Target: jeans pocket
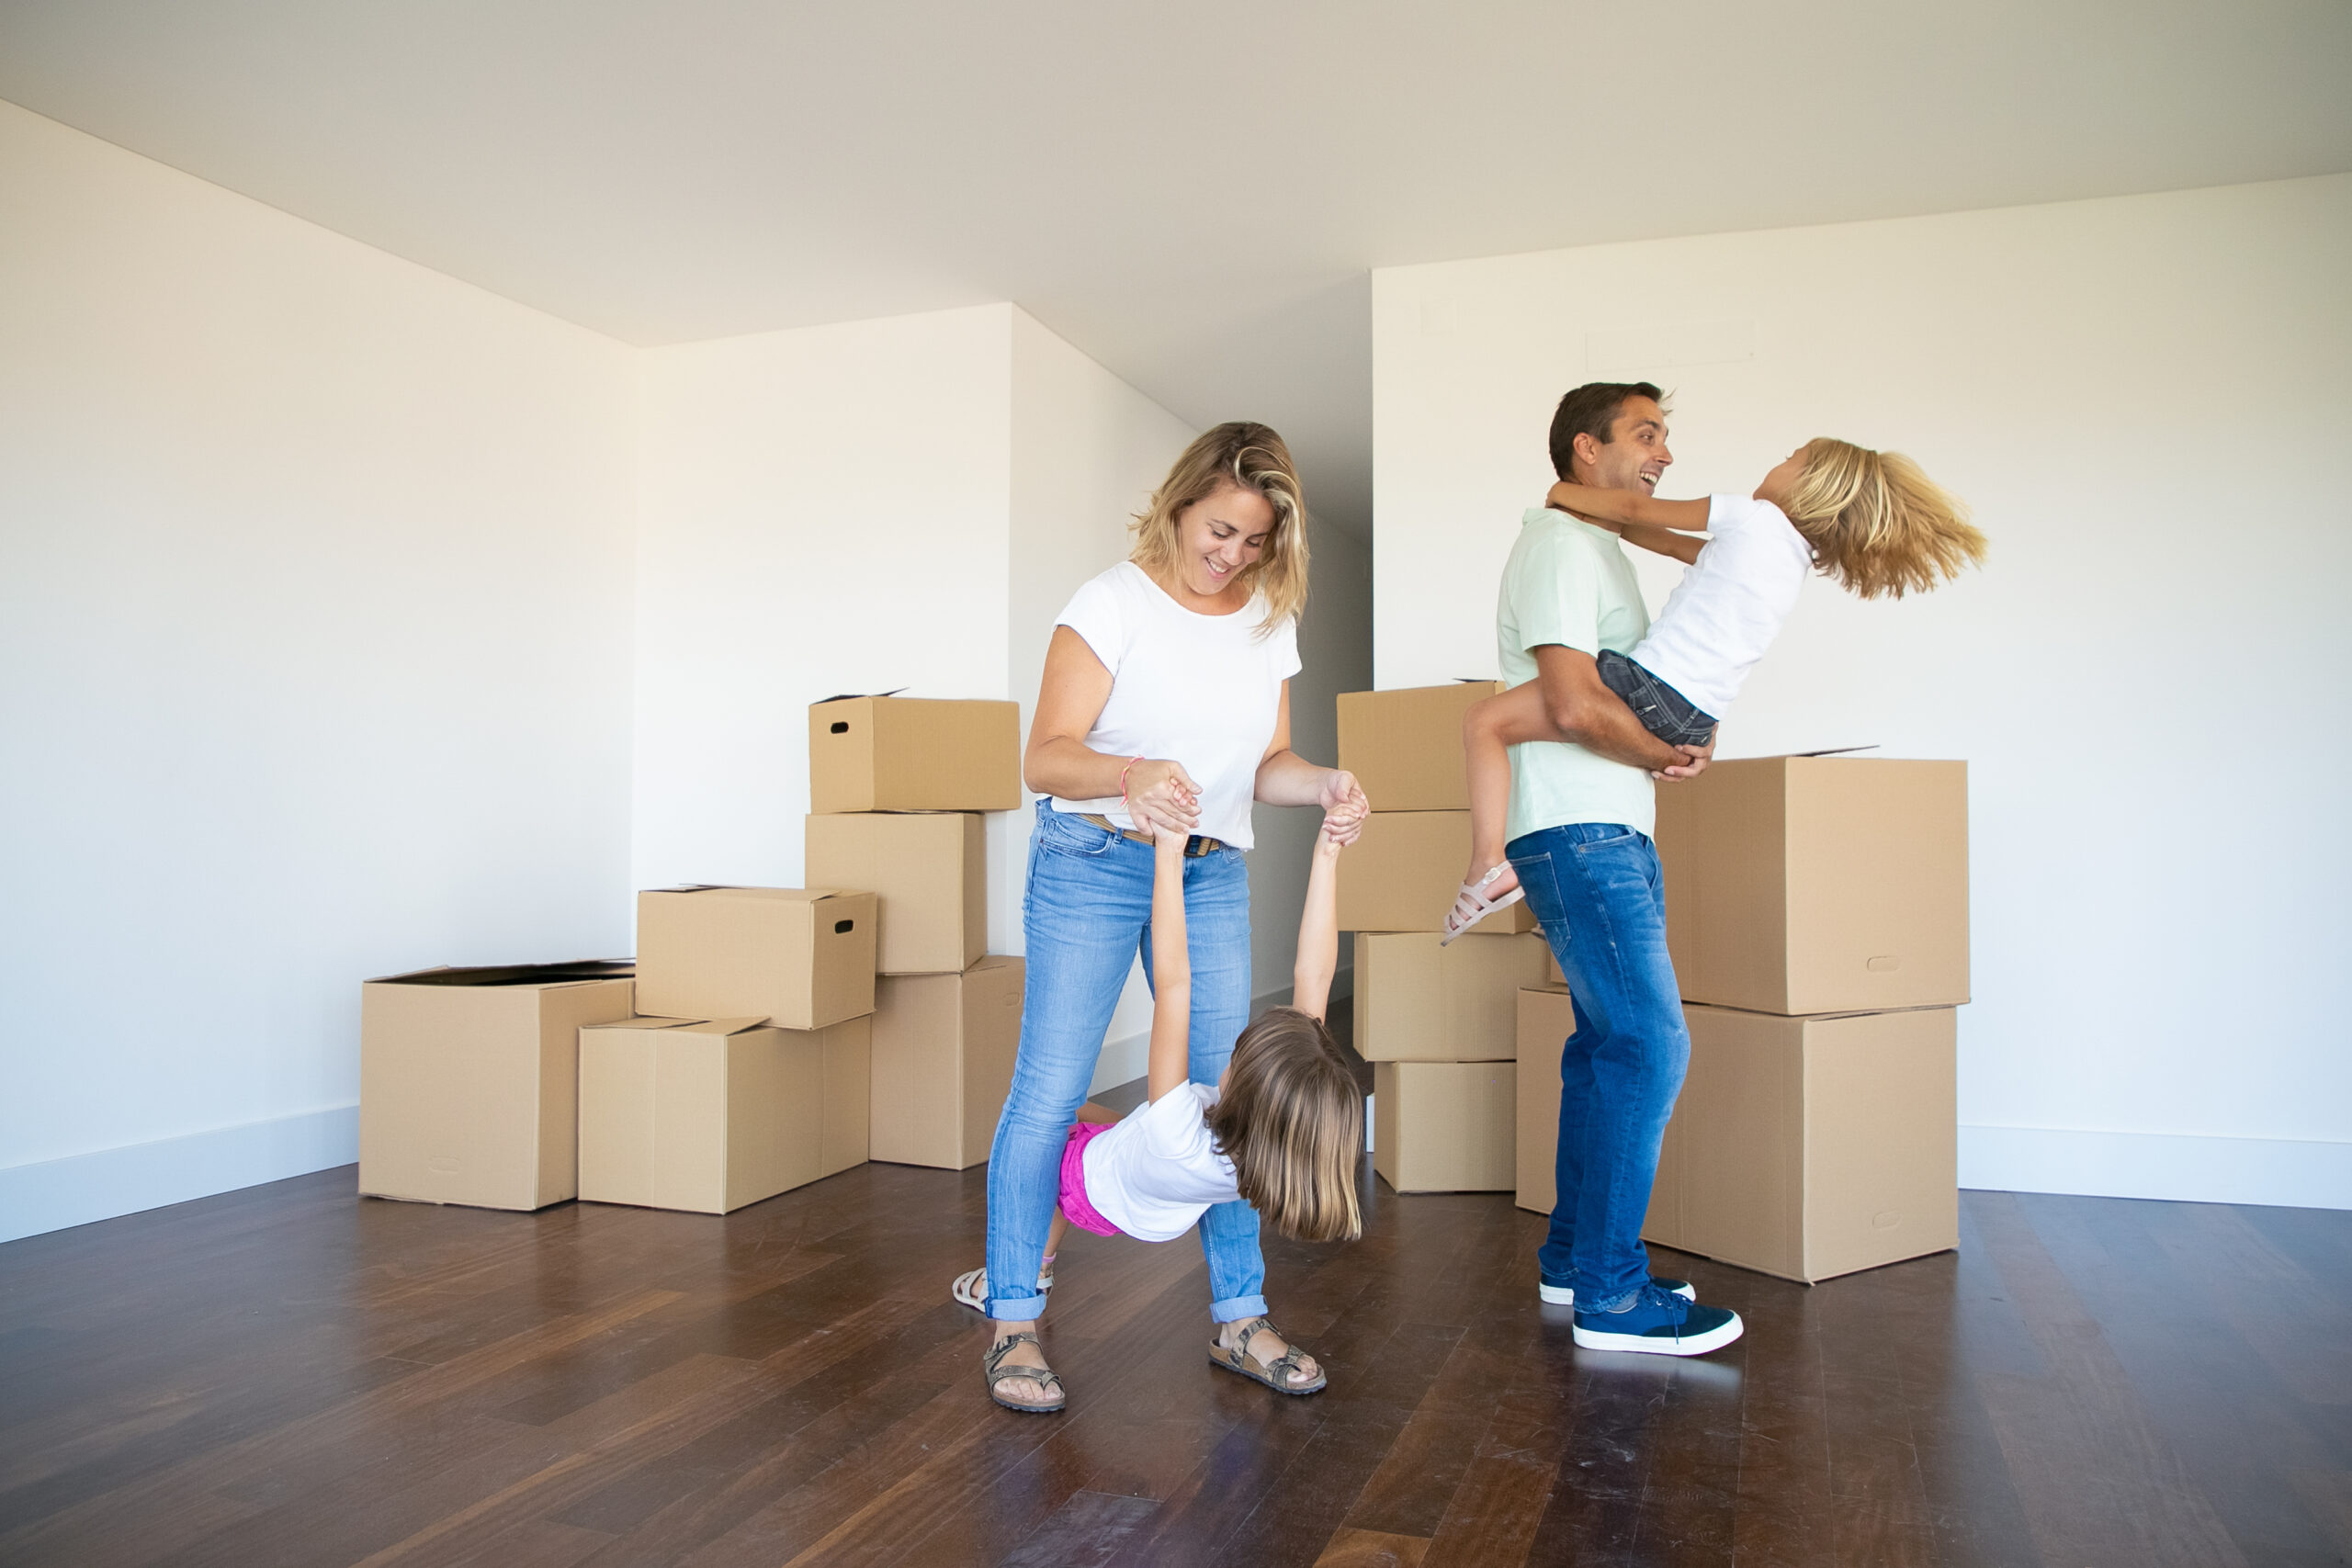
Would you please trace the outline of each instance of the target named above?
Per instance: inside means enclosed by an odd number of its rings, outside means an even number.
[[[1068,813],[1051,812],[1043,818],[1037,835],[1037,841],[1046,851],[1084,858],[1097,857],[1105,853],[1117,836]]]
[[[1580,841],[1574,846],[1580,856],[1589,852],[1621,848],[1639,839],[1640,835],[1628,826],[1612,825],[1602,836]]]

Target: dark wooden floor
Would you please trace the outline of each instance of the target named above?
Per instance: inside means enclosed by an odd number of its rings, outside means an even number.
[[[869,1165],[723,1219],[579,1204],[523,1215],[357,1200],[348,1168],[0,1247],[0,1562],[8,1564],[670,1563],[1671,1563],[2324,1564],[2352,1556],[2352,1213],[1968,1193],[1962,1251],[1806,1289],[1665,1253],[1656,1260],[1748,1317],[1743,1343],[1690,1363],[1582,1353],[1532,1290],[1540,1222],[1500,1195],[1400,1197],[1372,1185],[1368,1236],[1351,1247],[1269,1247],[1276,1317],[1330,1367],[1329,1393],[1288,1400],[1211,1369],[1198,1248],[1073,1235],[1049,1322],[1050,1348],[1071,1390],[1068,1415],[1023,1418],[989,1404],[977,1373],[983,1327],[945,1295],[951,1274],[978,1260],[985,1175]]]

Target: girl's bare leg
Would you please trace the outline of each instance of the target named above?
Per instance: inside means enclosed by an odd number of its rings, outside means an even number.
[[[1530,682],[1474,705],[1464,715],[1464,732],[1466,781],[1471,810],[1471,858],[1464,881],[1474,886],[1498,865],[1502,874],[1480,891],[1488,899],[1518,886],[1516,874],[1509,868],[1504,851],[1510,790],[1509,745],[1562,739],[1544,709],[1539,686]]]

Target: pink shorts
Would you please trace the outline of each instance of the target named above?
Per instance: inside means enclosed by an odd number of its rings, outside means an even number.
[[[1097,1136],[1110,1130],[1112,1124],[1080,1122],[1070,1127],[1059,1168],[1059,1207],[1069,1224],[1091,1233],[1105,1235],[1120,1234],[1116,1226],[1102,1217],[1087,1198],[1083,1160],[1085,1147]]]

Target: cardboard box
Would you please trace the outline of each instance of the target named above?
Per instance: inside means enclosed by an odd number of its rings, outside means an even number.
[[[882,1161],[959,1169],[986,1162],[1013,1070],[1019,1041],[1025,968],[1019,957],[988,956],[962,974],[885,977],[879,981],[873,1032],[870,1158]]]
[[[1515,1183],[1514,1122],[1515,1066],[1511,1063],[1435,1063],[1390,1061],[1374,1064],[1374,1165],[1376,1172],[1398,1192],[1510,1190]]]
[[[1695,1005],[1685,1009],[1693,1044],[1690,1071],[1668,1131],[1643,1235],[1670,1247],[1807,1283],[1957,1246],[1955,1012],[1948,1008],[1797,1019]]]
[[[986,946],[986,872],[982,818],[973,813],[912,814],[808,815],[805,823],[805,876],[812,885],[866,890],[877,895],[876,971],[881,975],[961,973],[981,957]]]
[[[1468,811],[1374,811],[1367,818],[1360,840],[1340,857],[1338,871],[1338,925],[1342,931],[1440,931],[1458,893],[1470,853]],[[1524,933],[1536,928],[1524,898],[1482,921],[1476,931],[1483,934]]]
[[[1560,1067],[1565,1043],[1576,1028],[1573,1002],[1564,984],[1522,988],[1516,997],[1516,1131],[1517,1206],[1549,1214],[1555,1202],[1555,1160],[1561,1087]]]
[[[1442,686],[1343,694],[1337,698],[1338,766],[1355,774],[1375,809],[1385,811],[1455,810],[1468,808],[1462,737],[1463,716],[1470,705],[1504,689],[1501,682],[1464,681]]]
[[[1354,939],[1354,1045],[1365,1059],[1444,1062],[1510,1060],[1517,1054],[1517,998],[1521,987],[1540,984],[1544,966],[1544,943],[1540,934],[1486,935],[1482,928],[1444,947],[1436,932],[1357,933]]]
[[[1665,874],[1669,952],[1685,1000],[1792,1016],[1964,1003],[1969,996],[1966,765],[1962,762],[1835,757],[1782,757],[1715,762],[1697,779],[1657,789],[1657,838]]]
[[[362,1195],[528,1211],[576,1196],[577,1041],[580,1026],[628,1016],[633,1003],[628,962],[582,964],[434,969],[370,980],[363,984],[358,1190]]]
[[[1545,970],[1544,983],[1548,986],[1565,987],[1566,983],[1566,976],[1555,953],[1550,946],[1547,937],[1545,948]]]
[[[860,695],[812,705],[808,719],[810,810],[819,813],[888,811],[984,811],[1018,809],[1022,802],[1018,704],[1005,701],[945,701]]]
[[[698,886],[641,892],[639,897],[637,1008],[648,1016],[694,1019],[755,1017],[792,1030],[818,1029],[873,1011],[877,901],[873,892]]]
[[[723,1214],[863,1162],[866,1158],[871,1024],[862,1017],[813,1032],[785,1030],[743,1018],[710,1021],[638,1017],[580,1031],[580,1197],[584,1201]]]

